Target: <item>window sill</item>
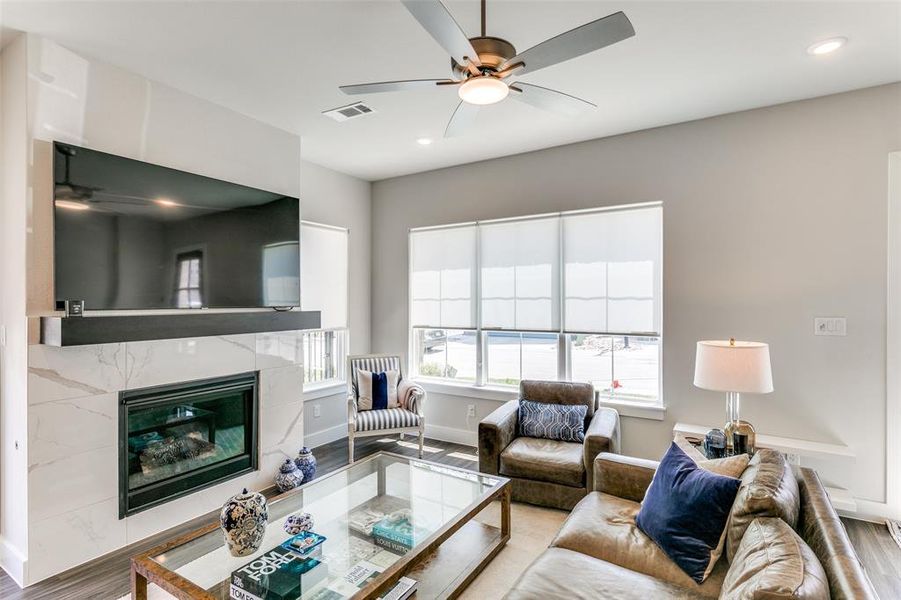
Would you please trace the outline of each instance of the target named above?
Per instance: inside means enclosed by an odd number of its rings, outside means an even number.
[[[517,389],[503,386],[477,386],[473,384],[455,383],[427,379],[420,377],[415,380],[427,391],[447,395],[504,402],[518,398],[519,394]],[[616,409],[621,416],[661,421],[664,419],[666,410],[664,406],[640,402],[633,402],[626,400],[618,400],[600,399],[600,406]]]
[[[304,401],[314,400],[329,396],[341,394],[346,391],[347,384],[343,381],[336,381],[313,385],[304,386],[303,395]]]

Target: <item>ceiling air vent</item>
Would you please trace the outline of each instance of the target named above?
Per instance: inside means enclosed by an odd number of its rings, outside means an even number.
[[[375,112],[371,107],[363,103],[356,103],[324,111],[322,114],[335,120],[336,121],[341,122]]]

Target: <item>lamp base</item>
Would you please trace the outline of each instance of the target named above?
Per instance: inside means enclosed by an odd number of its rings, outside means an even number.
[[[740,419],[736,419],[726,423],[724,430],[727,446],[733,455],[746,453],[751,455],[754,451],[756,446],[756,433],[754,427],[748,422]]]

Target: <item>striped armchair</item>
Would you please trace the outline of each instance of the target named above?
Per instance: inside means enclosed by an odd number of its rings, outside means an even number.
[[[354,463],[354,438],[359,437],[399,433],[401,437],[406,433],[418,434],[419,450],[419,457],[422,458],[425,421],[423,413],[423,406],[426,394],[424,389],[414,382],[403,378],[401,360],[398,355],[382,354],[349,356],[347,374],[348,388],[347,411],[349,458],[350,463]],[[399,408],[358,411],[359,394],[357,376],[358,371],[383,372],[395,369],[399,374],[397,393]]]

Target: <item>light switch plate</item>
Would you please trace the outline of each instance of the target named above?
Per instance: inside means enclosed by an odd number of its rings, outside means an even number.
[[[815,335],[822,336],[847,336],[847,325],[845,317],[816,317],[814,323]]]

